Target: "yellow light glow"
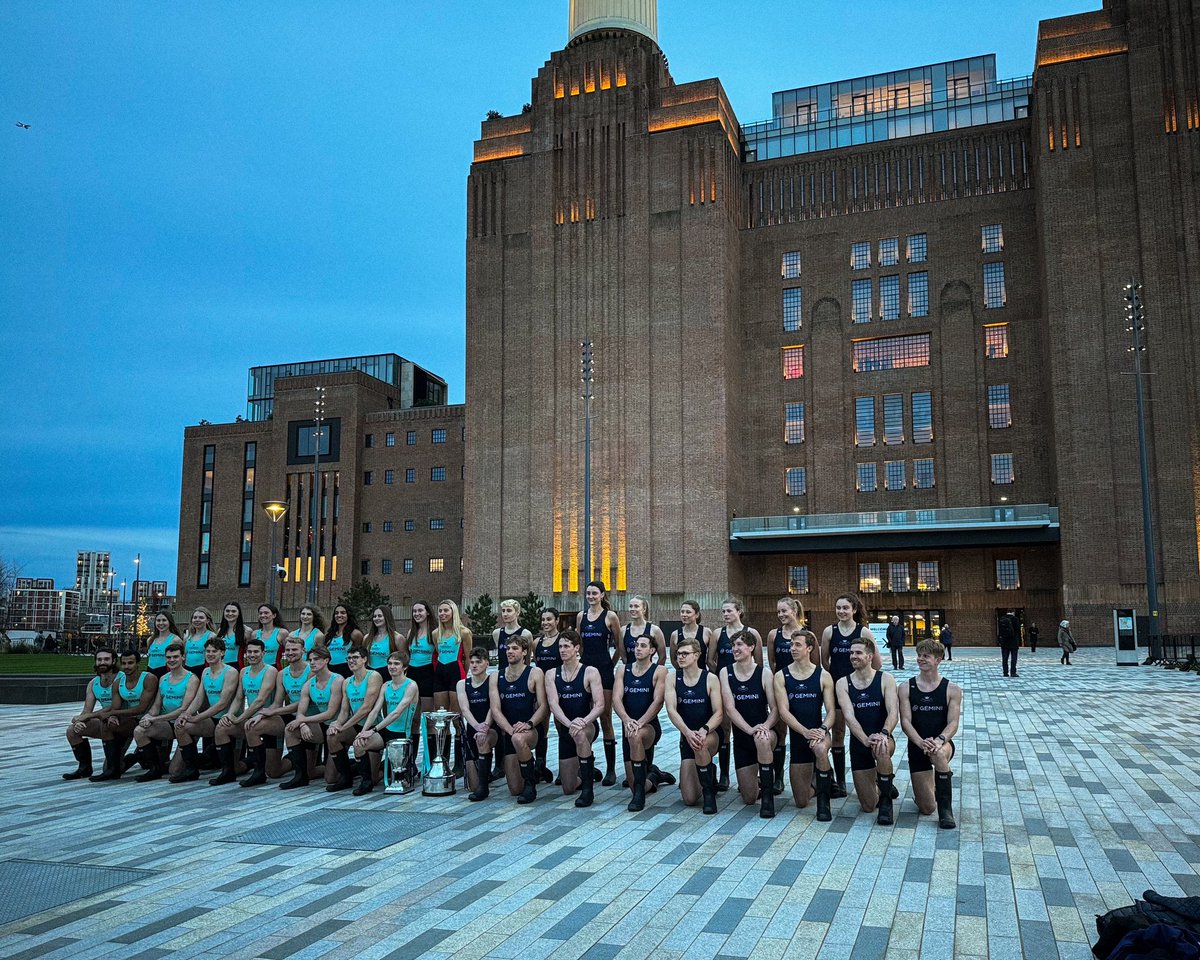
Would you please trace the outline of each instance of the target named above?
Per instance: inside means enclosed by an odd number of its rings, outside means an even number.
[[[1039,57],[1037,63],[1038,67],[1046,66],[1061,63],[1079,61],[1128,52],[1128,46],[1125,42],[1118,40],[1099,41],[1082,48],[1065,50],[1057,52],[1049,52]]]
[[[579,568],[578,517],[577,512],[573,510],[570,517],[569,550],[568,591],[574,593],[579,591]]]
[[[332,570],[331,580],[335,582],[337,581],[337,557],[333,556],[331,564],[331,572]]]
[[[552,589],[555,594],[561,593],[563,588],[563,569],[562,517],[560,512],[556,511],[553,520],[552,551]]]
[[[627,591],[627,543],[625,510],[622,502],[618,517],[617,544],[617,564],[616,587],[618,591]]]
[[[602,577],[607,580],[612,567],[612,544],[611,540],[612,534],[611,515],[607,509],[602,518],[601,543],[601,563]]]
[[[653,118],[649,121],[648,128],[649,132],[658,132],[672,129],[676,129],[713,122],[719,122],[719,114],[715,105],[710,108],[695,109],[687,113],[677,113],[670,116]]]
[[[480,141],[475,143],[474,154],[474,162],[485,162],[525,155],[527,151],[520,142],[502,141],[493,144],[485,141]]]
[[[318,576],[318,580],[324,582],[326,575],[326,560],[325,556],[321,556],[319,560]]]
[[[264,510],[272,521],[276,522],[286,514],[288,507],[286,503],[281,501],[267,501],[262,504]]]

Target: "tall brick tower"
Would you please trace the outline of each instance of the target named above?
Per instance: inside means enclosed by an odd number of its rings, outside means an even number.
[[[665,614],[687,591],[707,606],[720,601],[729,585],[728,516],[737,481],[730,469],[731,425],[737,423],[737,401],[727,393],[734,361],[740,191],[738,124],[717,79],[676,85],[658,44],[655,0],[571,0],[569,42],[542,67],[533,81],[529,111],[483,122],[468,182],[467,267],[467,432],[464,597],[534,591],[574,610],[591,569],[615,590],[650,594]],[[592,558],[583,556],[583,406],[580,397],[580,342],[594,344],[595,375],[592,437]]]

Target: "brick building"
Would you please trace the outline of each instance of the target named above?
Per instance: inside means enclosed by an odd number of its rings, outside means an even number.
[[[775,93],[771,120],[741,126],[716,79],[675,83],[658,43],[654,0],[573,0],[569,40],[533,78],[530,111],[483,122],[468,183],[465,596],[537,593],[573,610],[592,569],[617,591],[649,594],[656,618],[669,619],[685,596],[713,609],[730,591],[746,599],[752,624],[769,626],[777,596],[798,593],[818,625],[829,622],[836,594],[858,589],[877,618],[900,612],[918,637],[952,621],[960,640],[990,642],[997,613],[1012,609],[1049,636],[1064,615],[1084,640],[1105,641],[1113,607],[1146,607],[1133,391],[1121,287],[1136,275],[1151,307],[1147,333],[1155,516],[1165,628],[1200,627],[1196,284],[1200,261],[1196,187],[1200,150],[1197,3],[1174,0],[1105,0],[1102,10],[1041,23],[1033,77],[999,80],[990,56]],[[583,556],[582,408],[578,386],[580,341],[594,344],[592,557]]]
[[[81,601],[79,590],[70,589],[56,589],[53,578],[16,578],[8,595],[7,620],[4,628],[16,631],[32,631],[56,633],[77,631],[80,625]]]

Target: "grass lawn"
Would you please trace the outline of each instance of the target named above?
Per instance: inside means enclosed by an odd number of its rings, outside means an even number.
[[[91,655],[75,656],[38,653],[40,654],[0,654],[0,675],[20,675],[43,674],[68,675],[92,675],[94,659]]]

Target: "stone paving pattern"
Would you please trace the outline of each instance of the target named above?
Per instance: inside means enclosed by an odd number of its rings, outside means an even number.
[[[506,958],[721,957],[925,960],[952,958],[1086,960],[1097,914],[1128,903],[1150,887],[1168,895],[1200,895],[1200,744],[1195,735],[1199,677],[1153,668],[1116,668],[1110,651],[1084,650],[1067,669],[1052,648],[1021,656],[1019,679],[1003,679],[997,651],[962,649],[943,671],[966,690],[955,777],[958,831],[943,831],[914,812],[904,763],[898,766],[897,824],[882,829],[850,799],[834,802],[834,822],[824,825],[780,797],[778,817],[763,821],[732,792],[722,795],[716,817],[683,807],[673,787],[652,796],[641,814],[626,812],[627,790],[597,788],[597,804],[585,812],[547,786],[532,807],[519,807],[504,792],[476,805],[464,797],[370,796],[199,785],[65,783],[59,778],[73,763],[61,733],[72,707],[0,707],[5,777],[0,782],[0,874],[8,916],[38,910],[0,926],[0,954],[10,960],[208,958]],[[660,767],[677,766],[677,736],[666,734],[657,757]],[[373,849],[337,849],[339,830],[359,834],[358,845]],[[362,838],[397,815],[395,834]],[[108,890],[95,893],[95,867],[106,868]],[[62,886],[75,864],[80,886]]]

